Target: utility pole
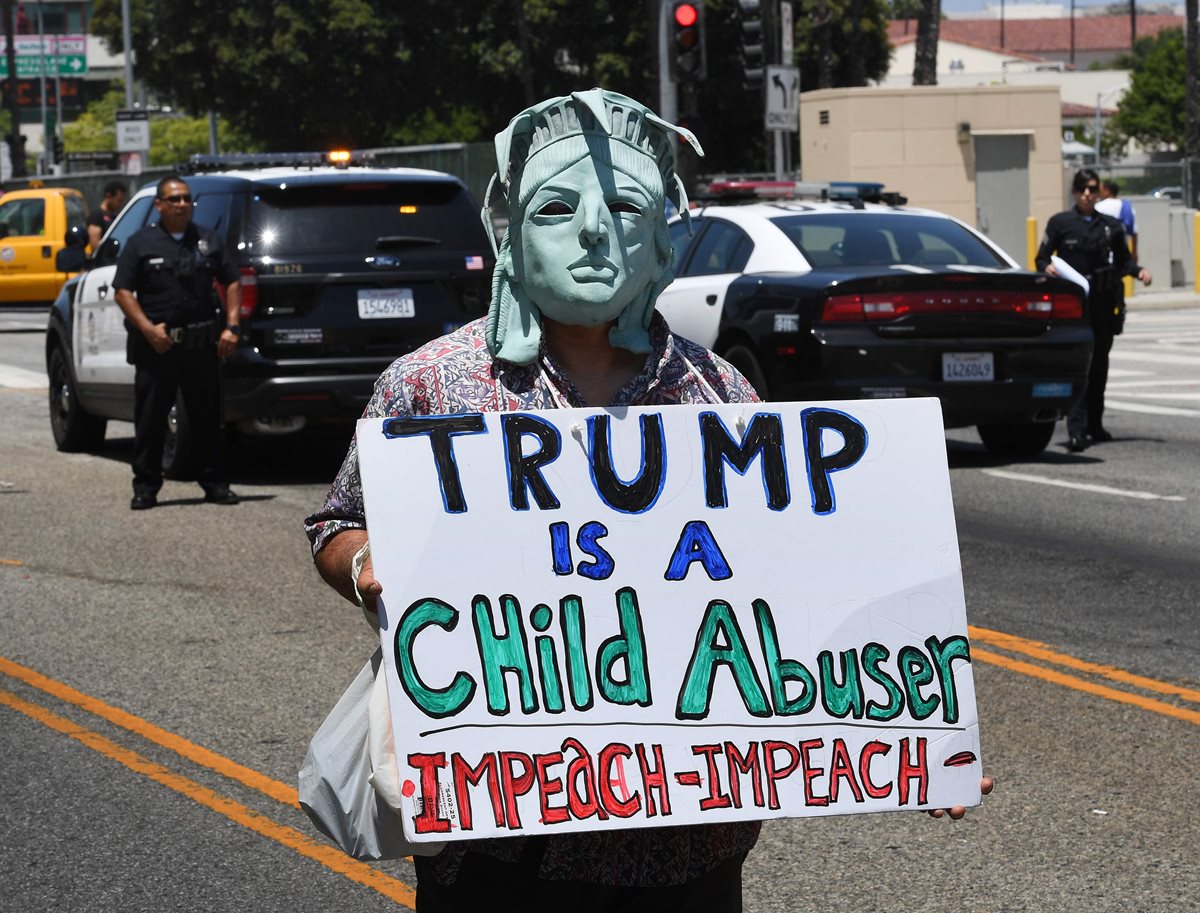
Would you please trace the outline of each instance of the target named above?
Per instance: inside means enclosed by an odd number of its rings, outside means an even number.
[[[25,160],[25,141],[20,129],[20,112],[16,95],[16,57],[14,37],[14,9],[12,0],[0,0],[0,14],[3,18],[3,27],[6,40],[6,56],[9,76],[7,81],[5,103],[10,116],[10,131],[6,139],[9,146],[13,178],[24,178],[27,174]]]

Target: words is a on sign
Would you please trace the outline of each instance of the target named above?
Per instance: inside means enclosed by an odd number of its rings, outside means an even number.
[[[381,638],[399,762],[405,833],[413,842],[979,804],[981,761],[962,583],[940,408],[935,398],[829,404],[786,403],[416,416],[362,420],[357,435],[375,573],[384,585]]]

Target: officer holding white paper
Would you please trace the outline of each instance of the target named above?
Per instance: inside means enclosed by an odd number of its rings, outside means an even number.
[[[1081,169],[1074,177],[1072,186],[1075,206],[1050,218],[1046,232],[1036,257],[1037,268],[1051,275],[1060,275],[1051,261],[1055,254],[1086,279],[1089,285],[1088,306],[1095,342],[1085,393],[1067,415],[1068,451],[1081,452],[1091,444],[1111,441],[1114,436],[1103,427],[1104,397],[1111,349],[1123,299],[1121,284],[1123,275],[1134,276],[1148,286],[1152,280],[1150,272],[1136,263],[1130,255],[1122,222],[1096,210],[1100,189],[1100,178],[1093,169]]]

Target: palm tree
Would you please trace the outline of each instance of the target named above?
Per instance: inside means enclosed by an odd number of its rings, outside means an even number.
[[[939,37],[940,15],[940,0],[922,0],[918,14],[913,85],[937,85],[937,52]],[[1190,4],[1198,0],[1188,0]]]

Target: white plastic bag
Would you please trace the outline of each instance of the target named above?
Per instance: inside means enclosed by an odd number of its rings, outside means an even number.
[[[320,831],[332,839],[347,854],[359,860],[395,859],[411,855],[437,855],[445,843],[410,844],[405,838],[399,813],[401,793],[386,685],[380,672],[382,648],[376,650],[314,735],[299,774],[299,804]]]

